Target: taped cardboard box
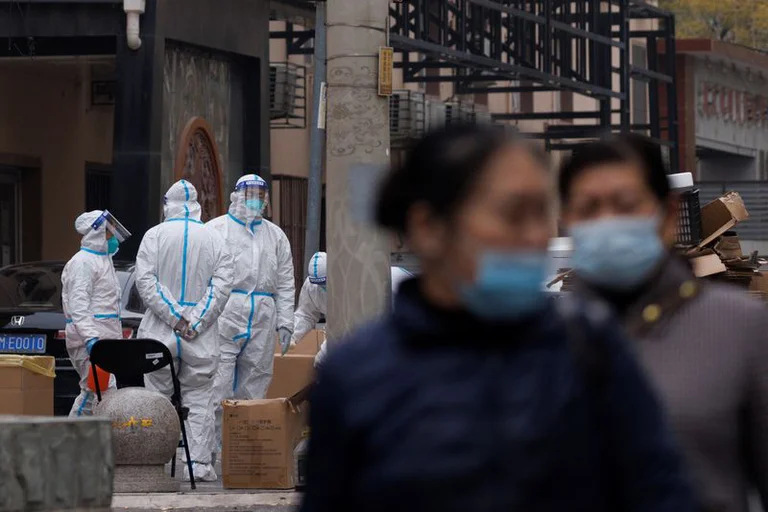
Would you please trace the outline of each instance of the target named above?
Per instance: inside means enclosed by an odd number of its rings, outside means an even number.
[[[294,450],[301,439],[302,432],[306,423],[308,405],[306,401],[309,389],[306,388],[290,398],[271,399],[247,401],[227,401],[223,402],[222,457],[223,487],[227,489],[290,489],[295,487]]]
[[[48,356],[34,356],[0,355],[0,414],[47,416],[53,416],[53,385],[55,374],[55,358]]]

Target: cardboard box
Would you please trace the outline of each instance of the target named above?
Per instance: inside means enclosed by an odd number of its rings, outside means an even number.
[[[319,351],[320,347],[325,339],[325,331],[318,329],[314,329],[307,334],[304,338],[296,344],[296,346],[289,350],[288,354],[301,355],[316,355]],[[278,341],[275,348],[275,354],[280,355],[281,353],[281,347]]]
[[[273,377],[267,392],[267,399],[283,398],[292,396],[300,391],[312,382],[314,378],[314,355],[294,354],[289,353],[284,356],[274,355],[274,370]]]
[[[53,385],[55,374],[55,358],[48,356],[33,356],[1,355],[0,360],[0,414],[47,416],[53,416]]]
[[[222,457],[223,487],[227,489],[290,489],[295,487],[294,468],[294,450],[300,440],[306,422],[307,410],[306,396],[307,389],[288,399],[284,398],[247,401],[227,401],[223,402]]]
[[[749,214],[741,197],[737,192],[731,192],[701,208],[702,226],[702,240],[699,246],[703,247],[709,244],[727,231],[731,230],[736,224],[749,218]]]
[[[321,330],[313,330],[304,337],[299,343],[284,356],[281,355],[281,349],[278,342],[274,358],[273,378],[267,393],[267,399],[291,397],[311,383],[314,377],[314,359],[319,350],[320,346],[325,339],[325,333]]]
[[[711,251],[706,252],[695,256],[689,259],[696,277],[705,277],[725,272],[728,270],[717,254]]]

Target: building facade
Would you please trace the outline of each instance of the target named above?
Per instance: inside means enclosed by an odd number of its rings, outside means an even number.
[[[162,194],[172,182],[185,176],[199,187],[206,218],[223,213],[231,186],[242,173],[257,172],[270,178],[269,111],[269,2],[228,0],[226,10],[218,0],[147,0],[138,16],[138,35],[128,30],[126,9],[142,3],[121,0],[39,1],[0,0],[0,11],[7,22],[0,23],[0,147],[0,264],[47,259],[66,259],[78,249],[79,238],[72,225],[77,215],[87,209],[110,208],[136,236],[121,248],[122,258],[132,258],[144,231],[161,220]]]

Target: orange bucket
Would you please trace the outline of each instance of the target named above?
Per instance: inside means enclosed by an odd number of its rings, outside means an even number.
[[[103,392],[107,390],[109,385],[111,374],[103,370],[96,366],[96,378],[98,379],[99,389]],[[88,379],[87,383],[88,387],[91,391],[96,392],[96,382],[94,378],[93,371],[94,366],[89,364]]]

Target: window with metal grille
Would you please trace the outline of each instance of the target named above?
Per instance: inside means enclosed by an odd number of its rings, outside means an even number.
[[[301,289],[306,272],[304,260],[307,206],[308,182],[307,178],[281,175],[274,175],[272,190],[272,221],[282,228],[289,240],[293,257],[297,300]],[[320,246],[320,251],[325,251],[325,204],[325,187],[323,187],[321,207]]]
[[[86,173],[86,185],[85,210],[87,211],[108,209],[111,199],[112,177],[112,172],[111,167],[103,165],[90,163],[86,165],[85,175]]]

